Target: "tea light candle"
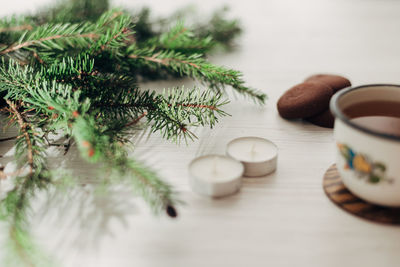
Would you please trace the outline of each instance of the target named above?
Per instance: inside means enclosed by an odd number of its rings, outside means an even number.
[[[238,191],[241,185],[241,180],[244,170],[243,164],[227,156],[213,155],[207,155],[194,159],[189,166],[190,179],[189,181],[193,191],[203,195],[214,197],[220,197],[230,195]]]
[[[266,139],[258,137],[243,137],[236,139],[232,140],[227,146],[227,155],[243,163],[245,169],[244,176],[253,177],[266,175],[275,171],[277,163],[277,159],[278,151],[277,146],[272,142]]]

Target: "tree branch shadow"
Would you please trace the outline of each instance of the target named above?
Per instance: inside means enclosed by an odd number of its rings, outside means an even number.
[[[56,252],[61,257],[71,254],[71,247],[76,252],[98,250],[101,243],[105,238],[113,238],[115,227],[129,228],[128,217],[138,213],[139,209],[136,205],[137,200],[127,183],[113,184],[101,186],[102,179],[106,174],[100,172],[105,168],[98,164],[91,164],[81,159],[76,147],[72,146],[67,155],[63,157],[63,149],[57,148],[51,154],[49,158],[53,169],[59,168],[65,170],[72,170],[71,174],[67,174],[66,182],[49,189],[39,196],[40,204],[33,207],[34,225],[50,227],[44,230],[51,236],[49,242],[52,251]],[[39,236],[43,236],[41,228]]]

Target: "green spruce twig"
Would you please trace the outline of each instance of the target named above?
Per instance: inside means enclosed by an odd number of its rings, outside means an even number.
[[[12,179],[14,187],[0,203],[0,218],[9,224],[10,257],[27,266],[42,266],[50,260],[38,250],[30,235],[29,224],[30,203],[37,193],[65,183],[60,171],[49,168],[47,161],[47,149],[54,144],[47,140],[47,135],[56,134],[76,146],[82,158],[89,162],[104,166],[104,174],[97,177],[97,186],[109,186],[113,184],[128,183],[134,193],[142,197],[155,214],[165,213],[172,217],[177,217],[176,205],[180,203],[172,187],[144,164],[128,156],[128,142],[139,129],[147,128],[168,140],[187,143],[196,138],[192,131],[194,127],[214,127],[221,117],[229,115],[222,109],[229,101],[225,92],[228,88],[261,104],[265,103],[266,95],[246,85],[241,72],[210,63],[206,56],[216,47],[230,47],[235,36],[241,32],[237,20],[225,20],[220,10],[208,22],[190,26],[184,24],[182,13],[172,18],[152,22],[149,9],[133,16],[121,9],[109,9],[108,0],[70,0],[65,1],[45,12],[30,16],[13,16],[0,20],[0,99],[1,111],[7,115],[7,124],[14,124],[20,129],[15,139],[17,170],[11,173],[0,170],[0,178]],[[190,77],[203,83],[206,88],[195,87],[191,88],[177,87],[166,89],[161,93],[141,88],[139,81],[150,79],[162,79],[172,77]],[[71,187],[77,184],[67,183]],[[16,266],[15,262],[8,266]]]

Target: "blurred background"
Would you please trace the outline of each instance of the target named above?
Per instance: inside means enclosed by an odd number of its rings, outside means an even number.
[[[324,71],[344,74],[350,76],[355,83],[379,82],[399,82],[400,76],[400,38],[398,38],[400,25],[397,13],[400,8],[400,1],[392,0],[283,0],[268,0],[264,1],[252,0],[243,1],[239,0],[224,1],[214,0],[176,0],[172,1],[158,0],[137,1],[123,0],[115,0],[111,2],[113,6],[122,6],[136,11],[145,6],[150,7],[154,16],[163,16],[173,13],[176,9],[191,5],[196,6],[199,12],[197,17],[207,16],[213,10],[224,5],[230,5],[232,15],[240,18],[244,27],[244,34],[238,42],[240,52],[221,63],[238,67],[246,74],[245,68],[253,68],[247,72],[258,76],[250,79],[259,87],[266,87],[265,81],[256,81],[260,78],[294,80],[288,81],[288,86],[311,73]],[[0,12],[1,16],[17,13],[32,12],[55,2],[51,0],[15,0],[3,2]],[[256,72],[263,64],[263,73]]]

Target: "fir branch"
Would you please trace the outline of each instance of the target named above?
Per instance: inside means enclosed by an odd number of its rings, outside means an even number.
[[[181,76],[186,75],[193,78],[197,78],[207,83],[213,88],[219,91],[225,87],[225,85],[229,85],[239,93],[248,96],[262,104],[266,101],[266,95],[254,89],[245,86],[240,72],[211,64],[204,59],[201,54],[193,54],[188,56],[180,53],[169,50],[155,52],[151,49],[136,49],[133,47],[129,49],[137,52],[137,54],[131,54],[127,57],[134,60],[144,60],[150,63],[158,64],[166,67],[172,71],[179,73]]]
[[[15,104],[9,100],[6,100],[6,101],[10,108],[12,113],[17,117],[17,121],[19,125],[19,127],[25,139],[27,146],[27,162],[29,166],[29,174],[33,174],[32,173],[34,169],[33,154],[32,142],[29,135],[28,130],[29,130],[29,126],[25,119],[24,119],[22,115],[18,110]]]
[[[46,115],[57,114],[57,120],[64,121],[60,124],[54,122],[47,127],[63,127],[65,132],[70,132],[74,136],[83,157],[92,162],[97,162],[102,161],[109,164],[110,168],[117,168],[115,171],[121,172],[118,168],[122,168],[129,169],[132,174],[141,174],[137,179],[148,179],[154,182],[159,186],[163,185],[153,173],[151,176],[144,176],[143,170],[133,168],[132,166],[139,168],[137,164],[130,163],[126,158],[123,162],[125,166],[121,166],[121,162],[114,164],[116,160],[124,160],[122,150],[116,154],[115,150],[117,146],[114,132],[105,127],[103,123],[95,123],[93,118],[85,119],[88,115],[83,115],[90,110],[90,104],[85,100],[80,103],[79,91],[73,92],[72,87],[54,82],[50,83],[45,80],[36,80],[32,83],[26,84],[24,88],[16,87],[16,90],[27,91],[26,95],[22,96],[22,100],[36,111]],[[152,198],[149,204],[161,205],[166,208],[171,206],[173,201],[168,195],[162,196],[166,192],[160,191],[143,189],[139,192],[145,192],[153,194],[155,199],[161,199],[157,202]],[[14,63],[9,65],[15,68],[11,72],[24,76],[28,67],[19,70]],[[18,75],[12,79],[17,80],[19,85],[24,83],[18,80]],[[75,123],[70,123],[71,118]],[[152,207],[158,210],[159,207]],[[79,108],[80,112],[76,112]],[[145,182],[142,186],[146,186]]]
[[[175,203],[170,185],[160,180],[156,174],[132,159],[128,159],[127,154],[123,148],[115,142],[114,135],[107,134],[107,129],[98,126],[94,119],[86,116],[78,116],[75,121],[72,133],[83,156],[91,162],[101,162],[106,165],[108,170],[115,175],[115,179],[122,182],[121,178],[129,179],[133,186],[134,191],[140,194],[142,198],[146,200],[155,213],[162,211],[168,212],[168,208],[172,208]]]
[[[196,18],[195,6],[189,6],[179,9],[169,16],[156,19],[152,19],[150,8],[144,8],[132,17],[135,24],[135,37],[139,43],[146,42],[153,39],[160,39],[160,36],[173,32],[174,27],[179,25],[183,21],[191,21],[190,28],[184,27],[192,33],[194,38],[200,40],[204,38],[211,38],[212,44],[203,47],[201,52],[204,53],[208,52],[217,47],[221,47],[228,50],[234,48],[234,41],[242,32],[240,21],[237,19],[229,19],[227,15],[229,8],[225,6],[213,12],[210,18],[204,19],[204,14],[200,14],[204,21],[192,21],[195,16]]]
[[[16,42],[24,32],[29,31],[30,31],[35,27],[35,23],[29,18],[24,16],[17,16],[13,15],[15,16],[8,17],[1,19],[0,20],[0,47],[7,47],[9,43],[10,44]]]
[[[194,34],[200,38],[211,37],[214,42],[221,47],[229,50],[234,48],[234,42],[238,35],[242,34],[242,30],[239,19],[227,19],[227,14],[230,9],[226,6],[221,8],[214,11],[211,17],[207,22],[198,24],[193,27]]]
[[[196,87],[191,89],[179,88],[175,88],[167,90],[162,94],[158,95],[153,92],[137,90],[133,92],[127,92],[117,97],[112,96],[113,102],[108,102],[108,105],[100,105],[95,103],[92,104],[101,110],[102,118],[106,120],[113,120],[117,115],[123,121],[128,121],[125,125],[131,126],[130,121],[136,121],[138,117],[142,118],[146,115],[147,123],[151,128],[152,132],[160,132],[163,137],[178,142],[195,138],[194,134],[189,129],[190,127],[207,126],[213,127],[218,121],[218,117],[229,115],[220,108],[229,102],[221,95],[215,95],[211,90],[201,91]]]
[[[177,24],[168,31],[162,34],[158,37],[153,38],[144,43],[143,46],[151,47],[155,47],[158,49],[169,49],[186,54],[200,53],[204,53],[212,48],[216,44],[211,37],[207,37],[199,38],[189,29],[185,26],[183,22],[179,21]]]
[[[190,129],[201,126],[214,127],[221,117],[229,115],[221,109],[228,103],[224,93],[227,86],[244,95],[261,103],[265,101],[265,94],[246,86],[240,72],[212,64],[206,59],[207,53],[217,46],[227,46],[239,32],[237,21],[214,17],[209,22],[189,27],[182,23],[182,14],[154,23],[147,12],[132,16],[118,9],[108,10],[108,0],[69,0],[50,10],[34,16],[6,18],[0,21],[0,100],[5,99],[8,106],[0,110],[8,114],[7,123],[19,126],[19,133],[15,140],[17,172],[5,173],[0,169],[0,177],[14,176],[15,186],[0,203],[0,215],[9,225],[11,256],[27,265],[42,266],[45,259],[31,239],[27,217],[32,199],[38,191],[63,183],[63,179],[56,181],[56,171],[48,169],[46,149],[57,144],[47,141],[47,135],[56,133],[68,140],[66,151],[72,143],[76,144],[82,158],[92,163],[100,163],[111,176],[99,175],[97,181],[99,186],[125,183],[132,187],[133,191],[144,199],[155,213],[165,212],[173,218],[177,215],[175,205],[180,204],[172,187],[144,164],[130,157],[125,146],[141,126],[148,127],[151,132],[157,132],[166,139],[181,142],[197,138]],[[141,79],[166,78],[175,77],[191,77],[204,83],[208,88],[172,88],[160,93],[140,88]]]
[[[9,244],[6,259],[7,266],[49,266],[52,260],[46,255],[41,252],[38,248],[29,232],[29,224],[27,221],[27,214],[30,208],[29,200],[37,189],[42,188],[38,185],[43,184],[43,176],[42,178],[36,174],[31,174],[31,175],[19,177],[16,179],[20,181],[12,191],[8,193],[7,197],[0,202],[0,218],[9,222]]]
[[[165,211],[170,217],[176,217],[177,213],[174,207],[178,201],[174,197],[174,193],[172,190],[170,185],[162,181],[157,177],[156,173],[152,172],[149,168],[144,167],[136,161],[132,160],[128,160],[128,165],[130,169],[134,175],[137,179],[131,179],[132,186],[133,190],[139,194],[153,207],[153,212],[158,215],[161,211]]]
[[[8,179],[15,179],[15,186],[13,190],[9,192],[6,198],[0,202],[0,218],[9,222],[10,248],[20,257],[9,258],[15,267],[15,262],[21,261],[18,266],[22,263],[27,266],[44,266],[43,264],[50,261],[47,257],[38,251],[29,233],[26,215],[29,209],[29,199],[36,190],[46,188],[51,182],[47,169],[45,161],[46,155],[43,149],[43,143],[36,134],[30,122],[24,117],[24,113],[19,111],[21,107],[7,99],[8,109],[12,116],[8,117],[11,121],[15,121],[19,125],[20,135],[17,137],[15,157],[19,160],[20,169],[10,174],[5,174]]]
[[[54,61],[51,65],[44,67],[40,68],[40,76],[44,77],[50,80],[55,80],[58,82],[66,83],[70,83],[78,79],[82,79],[82,76],[91,76],[96,74],[96,71],[94,69],[94,59],[87,54],[81,55],[81,54],[76,57],[65,57],[60,61]]]
[[[125,42],[128,38],[134,32],[129,30],[131,23],[131,17],[127,14],[123,12],[118,9],[114,9],[103,14],[98,20],[96,24],[100,33],[102,33],[96,43],[90,47],[92,48],[88,51],[101,52],[107,49],[117,50],[125,45]]]
[[[91,39],[98,37],[98,34],[94,33],[81,33],[81,29],[78,28],[78,25],[73,25],[68,27],[67,29],[61,25],[45,25],[40,27],[27,38],[25,40],[21,40],[18,44],[14,44],[4,50],[0,51],[0,55],[4,55],[18,50],[24,48],[30,47],[34,45],[38,46],[39,45],[53,49],[62,49],[56,42],[49,42],[49,41],[68,38],[69,40],[78,39],[82,41],[86,38]],[[89,44],[88,42],[84,42],[80,44],[83,45]]]
[[[47,10],[45,10],[41,13],[34,17],[39,23],[43,24],[44,22],[63,23],[67,22],[74,23],[79,23],[85,21],[95,21],[103,14],[109,9],[109,0],[70,0],[68,1],[60,1],[54,6]]]
[[[107,49],[116,49],[122,46],[123,42],[131,32],[127,31],[131,20],[130,16],[116,10],[111,10],[104,14],[94,23],[87,22],[82,24],[45,24],[37,27],[28,35],[26,30],[21,36],[18,42],[9,46],[9,47],[0,51],[0,55],[5,55],[23,49],[30,49],[34,47],[40,50],[34,51],[37,55],[44,51],[65,50],[73,48],[87,49],[87,47],[91,47],[89,51],[103,51]]]

